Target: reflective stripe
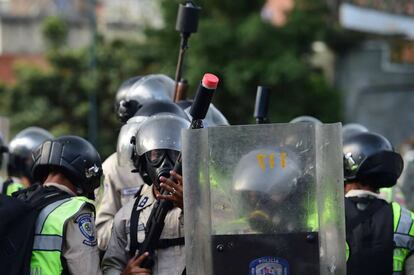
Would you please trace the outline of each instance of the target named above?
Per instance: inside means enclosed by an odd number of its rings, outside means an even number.
[[[401,272],[404,268],[405,260],[409,252],[407,249],[403,248],[394,248],[393,257],[393,271],[396,272]]]
[[[409,244],[410,240],[412,237],[408,235],[398,233],[394,233],[394,240],[396,248],[407,248],[408,244]]]
[[[53,203],[49,205],[42,209],[37,219],[36,224],[35,230],[35,234],[40,234],[42,230],[43,225],[45,221],[49,214],[55,210],[58,207],[64,203],[70,200],[70,198],[68,198],[66,199],[60,200]]]
[[[81,197],[73,197],[58,201],[49,205],[42,210],[36,222],[36,230],[35,241],[33,247],[31,260],[30,264],[32,273],[37,275],[41,274],[46,275],[62,274],[63,270],[63,266],[61,260],[62,249],[64,234],[64,230],[66,222],[83,208],[85,204],[89,204],[92,209],[94,206],[90,204],[88,199]]]
[[[406,259],[410,253],[410,252],[414,251],[414,237],[413,220],[414,214],[410,211],[403,207],[402,207],[397,203],[393,202],[392,205],[393,210],[394,230],[394,235],[393,239],[394,241],[393,264],[393,268],[394,274],[399,274],[403,271]]]
[[[40,267],[33,267],[35,268],[31,268],[30,275],[42,275],[42,268]]]
[[[411,228],[412,222],[411,216],[410,212],[406,209],[405,208],[401,208],[401,214],[399,223],[397,229],[396,233],[409,234]]]
[[[410,236],[414,236],[414,223],[411,225],[411,228],[409,234]],[[410,212],[411,216],[411,218],[414,222],[414,214],[413,212]]]
[[[61,251],[62,247],[62,238],[61,236],[51,235],[35,235],[34,239],[33,250],[44,250],[49,251],[54,250]]]

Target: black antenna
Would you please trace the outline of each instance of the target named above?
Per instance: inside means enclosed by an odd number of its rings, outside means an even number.
[[[267,113],[268,113],[269,100],[270,92],[270,88],[263,86],[258,86],[257,91],[255,105],[255,107],[253,116],[256,120],[256,124],[261,124],[268,123]]]

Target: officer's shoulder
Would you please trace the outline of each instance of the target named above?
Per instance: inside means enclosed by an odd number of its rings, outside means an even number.
[[[82,244],[87,246],[94,247],[97,245],[96,231],[95,226],[95,220],[94,213],[90,211],[87,210],[89,209],[83,209],[73,217],[73,220],[78,233],[79,232],[82,236]]]
[[[78,205],[80,208],[81,209],[86,209],[86,211],[91,212],[95,212],[95,202],[85,197],[81,196],[73,196],[75,197],[71,197],[71,203],[74,204]]]
[[[105,159],[105,160],[102,164],[102,168],[104,172],[108,173],[113,172],[118,164],[117,157],[117,153],[115,152]]]

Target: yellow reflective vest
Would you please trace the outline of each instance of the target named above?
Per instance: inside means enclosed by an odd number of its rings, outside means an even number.
[[[393,218],[394,245],[393,256],[393,275],[399,274],[403,271],[405,263],[406,258],[414,251],[414,213],[401,206],[396,202],[392,202]],[[347,243],[346,244],[346,259],[348,260],[349,256],[351,252]]]
[[[32,275],[52,275],[61,274],[63,270],[63,266],[61,261],[62,247],[65,239],[64,236],[64,229],[67,221],[81,211],[85,204],[89,204],[93,206],[93,202],[84,197],[72,197],[57,201],[49,205],[42,209],[37,219],[35,227],[35,232],[30,269]]]

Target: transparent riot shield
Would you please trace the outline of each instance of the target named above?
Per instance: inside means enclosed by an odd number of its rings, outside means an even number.
[[[184,203],[187,274],[255,274],[301,275],[326,274],[345,274],[345,240],[341,128],[340,124],[328,124],[299,123],[295,124],[276,124],[218,127],[195,130],[183,130],[183,151]]]

